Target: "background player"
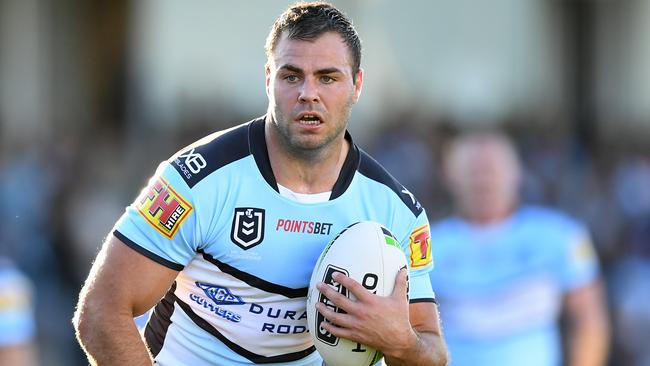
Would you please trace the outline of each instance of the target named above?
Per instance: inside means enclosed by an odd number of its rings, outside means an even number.
[[[354,145],[346,129],[352,105],[358,101],[363,82],[360,41],[349,20],[335,8],[323,3],[302,3],[291,7],[275,22],[267,41],[266,88],[269,100],[268,115],[235,128],[211,135],[182,151],[160,167],[148,185],[116,225],[99,254],[82,291],[75,320],[78,337],[92,363],[124,365],[150,364],[153,356],[158,364],[235,365],[262,363],[301,365],[321,365],[306,330],[305,301],[311,270],[324,245],[340,230],[358,220],[375,220],[385,225],[401,240],[404,251],[420,250],[412,236],[429,231],[426,215],[420,204],[372,159]],[[406,270],[399,275],[392,297],[363,296],[361,284],[344,277],[338,281],[358,295],[359,302],[340,304],[348,313],[347,319],[326,330],[382,350],[389,365],[445,365],[446,353],[427,272],[431,269],[430,249],[426,257],[411,261],[409,303],[406,296]],[[133,318],[158,303],[145,331],[146,348],[133,323]],[[312,223],[287,231],[280,223],[288,220]]]
[[[521,178],[521,168],[513,146],[507,138],[497,133],[476,133],[462,136],[452,142],[445,160],[448,187],[455,201],[458,215],[432,225],[431,240],[435,245],[437,269],[430,277],[440,303],[453,365],[515,365],[542,366],[562,364],[559,316],[564,315],[566,319],[566,365],[596,366],[605,364],[608,347],[608,327],[602,285],[598,278],[598,264],[585,227],[559,212],[539,207],[519,205],[518,191]]]
[[[32,283],[6,258],[0,257],[0,365],[25,366],[37,365],[37,360],[35,341],[35,325]]]

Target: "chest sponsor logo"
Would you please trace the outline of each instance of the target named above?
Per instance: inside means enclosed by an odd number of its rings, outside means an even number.
[[[136,203],[136,207],[140,215],[153,227],[160,233],[169,239],[173,238],[181,225],[193,208],[184,198],[171,187],[165,179],[159,177],[149,188],[145,190]]]
[[[428,223],[416,228],[411,234],[409,238],[410,256],[410,263],[412,268],[424,267],[432,262],[432,256],[430,242],[430,232]]]
[[[304,220],[282,219],[278,219],[276,226],[276,231],[292,232],[297,233],[317,234],[324,235],[329,235],[331,228],[333,224],[332,223],[309,221]]]
[[[235,208],[232,224],[231,233],[231,241],[244,250],[249,249],[259,244],[263,241],[264,237],[265,213],[264,209],[248,207],[241,208]]]
[[[227,288],[215,285],[200,282],[196,282],[197,286],[204,291],[204,292],[215,304],[220,305],[240,305],[245,303],[239,296],[235,295]]]
[[[304,307],[298,311],[285,309],[278,307],[274,307],[251,303],[249,309],[249,313],[259,319],[258,322],[262,324],[260,330],[262,333],[285,334],[300,334],[308,331],[306,322],[307,318],[307,314]]]

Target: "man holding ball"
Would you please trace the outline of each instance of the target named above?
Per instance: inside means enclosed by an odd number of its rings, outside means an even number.
[[[358,101],[363,82],[360,40],[349,19],[337,9],[326,3],[299,3],[290,7],[276,20],[267,40],[266,89],[269,101],[267,114],[250,122],[211,135],[186,148],[161,165],[144,190],[116,224],[95,261],[81,294],[74,322],[79,340],[92,364],[111,365],[251,365],[259,363],[281,365],[322,365],[306,327],[306,294],[312,270],[320,253],[334,235],[356,221],[369,220],[379,222],[394,233],[410,263],[407,301],[407,270],[400,271],[391,297],[375,296],[349,277],[340,276],[335,279],[357,297],[355,302],[323,286],[319,290],[347,314],[343,316],[319,309],[332,323],[322,325],[329,333],[382,350],[388,365],[444,365],[448,361],[428,274],[432,266],[427,216],[417,200],[353,142],[346,130],[352,106]],[[142,340],[132,319],[155,306]]]

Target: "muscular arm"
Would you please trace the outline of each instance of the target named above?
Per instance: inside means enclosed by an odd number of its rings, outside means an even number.
[[[428,302],[423,303],[415,303],[409,305],[409,313],[410,321],[415,337],[409,342],[395,352],[390,354],[385,352],[386,364],[391,365],[446,365],[448,360],[448,355],[446,345],[443,338],[436,304]]]
[[[347,314],[336,313],[319,303],[316,308],[331,322],[324,322],[321,326],[334,335],[367,345],[383,351],[387,365],[394,366],[404,365],[415,366],[425,365],[438,366],[446,365],[448,357],[446,346],[443,339],[436,305],[432,303],[421,303],[407,304],[407,270],[402,270],[397,277],[394,292],[388,297],[381,297],[372,294],[351,278],[340,274],[334,279],[347,288],[358,300],[352,301],[323,283],[317,288],[335,304],[345,310]]]
[[[27,366],[33,366],[37,364],[36,350],[32,342],[28,343],[6,346],[0,346],[0,365]]]
[[[609,327],[602,283],[595,282],[574,290],[565,296],[564,313],[567,323],[567,346],[567,366],[604,366],[607,360],[609,339]]]
[[[159,301],[172,284],[178,272],[161,265],[138,253],[122,243],[119,239],[111,235],[96,258],[89,275],[82,289],[73,322],[78,340],[84,349],[91,364],[112,365],[152,365],[152,360],[132,318],[144,313]]]

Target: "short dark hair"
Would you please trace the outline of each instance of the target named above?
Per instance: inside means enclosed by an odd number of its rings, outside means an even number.
[[[282,33],[286,31],[289,39],[308,40],[313,40],[327,32],[336,32],[341,36],[348,47],[352,58],[352,67],[353,75],[357,74],[360,68],[361,58],[361,41],[351,21],[340,11],[330,4],[323,2],[300,2],[291,6],[276,19],[266,40],[265,48],[267,59],[271,59],[272,53]]]

